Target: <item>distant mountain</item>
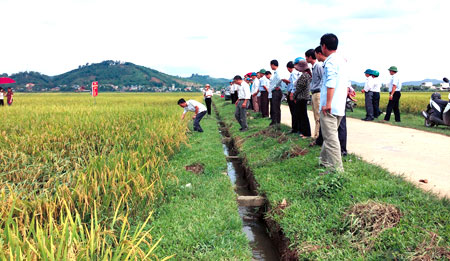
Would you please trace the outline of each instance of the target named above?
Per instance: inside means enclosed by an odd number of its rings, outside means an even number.
[[[415,81],[403,82],[402,85],[420,86],[422,83],[427,82],[432,82],[433,85],[437,85],[443,82],[442,80],[432,79],[425,79],[421,81]]]
[[[221,86],[224,85],[228,85],[230,79],[220,78],[213,78],[207,75],[192,74],[191,77],[184,78],[184,79],[195,82],[203,84],[203,85],[208,83],[209,84],[212,86],[217,86],[217,85]]]
[[[98,81],[100,90],[106,91],[123,90],[152,91],[179,90],[194,90],[199,88],[208,83],[215,87],[221,87],[226,85],[228,80],[224,79],[220,79],[194,74],[190,77],[184,78],[170,75],[142,66],[127,62],[121,62],[108,60],[100,63],[88,64],[81,66],[71,71],[55,76],[49,76],[41,74],[37,72],[21,72],[8,76],[14,79],[17,83],[9,85],[17,90],[27,90],[26,85],[28,85],[28,90],[39,91],[45,90],[66,91],[73,91],[83,86],[88,89],[93,81]],[[173,90],[172,86],[176,87]]]

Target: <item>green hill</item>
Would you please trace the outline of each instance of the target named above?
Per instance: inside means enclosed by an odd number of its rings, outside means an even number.
[[[196,90],[205,84],[208,83],[215,87],[221,87],[226,85],[228,80],[224,79],[220,79],[194,74],[190,77],[184,78],[170,75],[142,66],[127,62],[120,62],[108,60],[100,63],[88,64],[81,66],[71,71],[55,76],[49,76],[41,74],[37,72],[24,72],[13,74],[10,77],[16,80],[16,84],[7,85],[19,91],[26,91],[25,85],[31,83],[35,85],[31,88],[34,91],[52,90],[57,91],[73,91],[83,86],[88,89],[93,81],[98,81],[100,90],[103,91],[127,91],[131,90],[138,91],[165,91],[169,90],[173,91]]]

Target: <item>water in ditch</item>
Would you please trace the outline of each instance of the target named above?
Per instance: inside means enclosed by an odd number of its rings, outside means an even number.
[[[267,228],[261,217],[261,214],[258,207],[245,207],[239,206],[239,214],[243,221],[243,231],[250,242],[251,249],[252,247],[253,260],[280,260],[280,255],[278,252],[276,247],[271,240],[268,234]],[[232,183],[235,187],[235,191],[238,196],[251,196],[255,194],[250,188],[245,176],[245,173],[240,160],[233,160],[227,160],[227,173]],[[228,147],[223,143],[223,150],[226,157],[231,156]]]

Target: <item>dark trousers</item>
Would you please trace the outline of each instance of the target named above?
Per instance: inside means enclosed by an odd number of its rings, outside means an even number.
[[[260,109],[261,107],[261,112],[263,117],[268,117],[269,115],[269,105],[268,92],[266,91],[262,92],[261,93],[261,97],[260,95],[261,100]]]
[[[205,102],[207,109],[208,116],[209,115],[211,115],[211,107],[212,99],[210,98],[205,98]]]
[[[194,120],[194,124],[193,122],[194,127],[194,131],[203,131],[203,130],[200,125],[200,122],[202,118],[206,115],[207,111],[203,111],[203,112],[198,113],[195,119]]]
[[[232,104],[235,104],[238,99],[238,93],[236,92],[234,93],[232,93],[231,96],[231,100]]]
[[[272,91],[272,97],[271,110],[271,114],[272,124],[280,124],[281,122],[281,102],[283,95],[282,91],[280,90],[276,90]]]
[[[289,98],[289,95],[287,95],[288,99],[287,100],[291,115],[291,120],[292,132],[297,132],[298,130],[299,129],[295,129],[294,119],[296,118],[294,117],[295,111],[295,104],[293,100],[292,102]]]
[[[310,137],[311,136],[311,132],[309,120],[307,112],[307,100],[297,100],[296,107],[295,105],[296,111],[295,113],[298,120],[297,125],[298,123],[298,131],[304,136]]]
[[[249,111],[250,110],[253,110],[253,95],[251,95],[249,102],[250,102],[248,106]]]
[[[257,111],[262,112],[261,107],[262,107],[261,104],[261,96],[257,96],[258,106],[259,104],[258,108],[259,110]]]
[[[393,96],[392,100],[389,100],[386,111],[386,114],[384,120],[389,122],[392,110],[394,111],[395,119],[396,122],[400,122],[400,117],[399,102],[401,95],[402,94],[398,91],[395,91]]]
[[[0,99],[0,106],[4,106],[4,99]]]
[[[365,103],[366,115],[366,119],[374,119],[374,114],[373,105],[372,100],[373,102],[373,92],[369,91],[370,92],[365,92]]]
[[[249,104],[249,100],[247,100],[247,103],[244,109],[242,106],[245,101],[245,100],[242,99],[237,101],[237,104],[235,112],[235,117],[236,119],[239,123],[241,127],[241,129],[246,129],[248,128],[246,116],[246,111],[248,108]]]
[[[378,92],[373,92],[372,101],[374,116],[376,118],[378,118],[381,113],[380,108],[379,110],[380,93]]]
[[[346,144],[347,146],[347,134],[346,121],[346,117],[345,115],[342,119],[338,128],[338,137],[340,144],[341,149],[341,153],[347,153]],[[323,144],[323,139],[322,132],[320,129],[318,138],[316,140],[316,144],[320,146]]]

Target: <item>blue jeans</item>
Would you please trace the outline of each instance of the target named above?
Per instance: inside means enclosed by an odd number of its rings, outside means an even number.
[[[203,131],[200,125],[200,122],[202,118],[206,115],[207,111],[203,111],[203,112],[198,113],[195,119],[194,120],[194,124],[193,122],[194,127],[194,131]]]

